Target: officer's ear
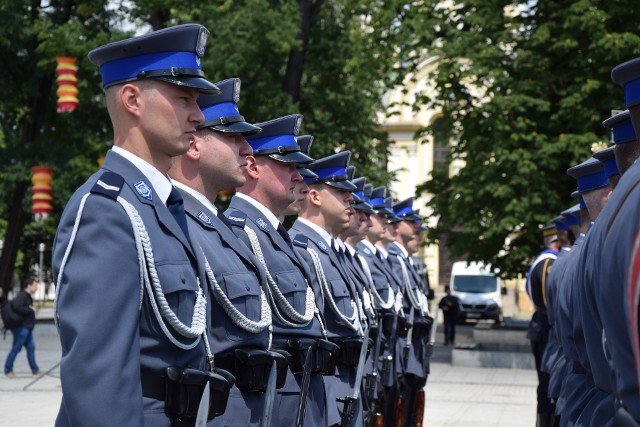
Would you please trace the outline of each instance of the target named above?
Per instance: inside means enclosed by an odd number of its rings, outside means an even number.
[[[247,156],[245,157],[247,164],[245,169],[248,177],[257,180],[259,176],[259,171],[257,165],[257,161],[255,157],[253,156]]]
[[[119,99],[120,103],[125,111],[131,114],[136,116],[140,116],[143,104],[141,101],[141,89],[135,84],[128,83],[123,85],[118,88],[117,95]]]
[[[322,204],[322,200],[320,192],[316,186],[312,185],[311,185],[307,194],[307,203],[308,203],[314,206],[320,207]]]

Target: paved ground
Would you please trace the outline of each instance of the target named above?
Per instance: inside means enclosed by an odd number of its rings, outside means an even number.
[[[535,389],[537,381],[535,371],[527,370],[459,367],[451,365],[451,347],[438,346],[432,358],[431,373],[426,389],[425,426],[432,427],[449,426],[472,427],[498,426],[505,427],[535,427]],[[41,369],[48,373],[43,377],[35,380],[31,375],[24,351],[20,353],[14,366],[18,378],[10,379],[0,375],[0,426],[53,426],[61,398],[58,363],[60,355],[60,346],[54,326],[50,324],[38,324],[34,332],[36,339],[36,356]],[[12,336],[8,332],[6,340],[0,339],[0,360],[3,364],[10,347]],[[459,342],[470,339],[472,324],[458,327]],[[439,344],[443,341],[442,335],[438,334]]]

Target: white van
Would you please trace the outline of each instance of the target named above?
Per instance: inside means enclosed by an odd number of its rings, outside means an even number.
[[[503,322],[502,307],[502,298],[503,290],[500,278],[493,273],[490,265],[485,265],[479,262],[471,262],[462,261],[453,263],[450,283],[450,287],[453,295],[459,298],[460,312],[459,321],[471,320],[490,319],[498,323]]]

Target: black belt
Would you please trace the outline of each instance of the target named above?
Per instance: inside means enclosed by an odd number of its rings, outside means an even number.
[[[146,371],[141,371],[141,378],[142,392],[143,396],[157,400],[164,401],[166,400],[166,376]]]

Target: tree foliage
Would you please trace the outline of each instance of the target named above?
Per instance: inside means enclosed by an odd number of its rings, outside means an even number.
[[[138,33],[182,23],[197,22],[207,26],[211,34],[202,66],[210,80],[217,81],[232,77],[243,79],[240,108],[247,120],[258,122],[298,112],[305,116],[301,133],[310,133],[316,137],[311,155],[318,157],[333,153],[336,148],[352,150],[358,173],[368,175],[375,184],[385,183],[389,176],[383,173],[387,151],[387,140],[377,130],[376,113],[380,110],[382,95],[393,76],[399,50],[394,48],[400,35],[392,7],[400,8],[404,2],[371,0],[340,1],[336,0],[222,0],[207,2],[192,0],[67,0],[31,1],[7,0],[0,4],[0,51],[4,60],[4,79],[0,91],[0,215],[0,231],[4,236],[4,246],[0,264],[0,285],[6,290],[10,286],[15,265],[22,276],[38,261],[37,243],[45,242],[47,265],[57,222],[66,202],[75,189],[98,167],[98,161],[111,145],[112,131],[103,100],[98,69],[88,61],[87,54],[92,48]],[[59,55],[78,57],[80,104],[72,114],[56,114],[55,57]],[[42,223],[35,223],[30,213],[30,167],[43,164],[54,167],[54,213]]]
[[[438,226],[429,233],[432,242],[447,234],[452,254],[491,263],[509,277],[526,272],[528,264],[541,248],[542,239],[539,228],[565,209],[576,203],[570,196],[576,185],[565,173],[568,168],[590,157],[592,144],[610,139],[601,123],[615,109],[623,109],[623,91],[610,81],[610,71],[616,65],[640,54],[640,12],[633,1],[608,2],[597,0],[522,1],[492,0],[466,0],[453,2],[424,2],[414,10],[409,19],[415,28],[432,28],[434,32],[424,31],[414,45],[422,47],[421,53],[438,57],[438,66],[430,76],[436,87],[435,95],[420,97],[419,104],[443,111],[444,119],[440,130],[452,145],[449,162],[462,158],[466,165],[452,177],[447,166],[433,170],[432,178],[419,189],[432,195],[428,205],[439,218]],[[424,134],[434,133],[436,129],[426,128]]]

